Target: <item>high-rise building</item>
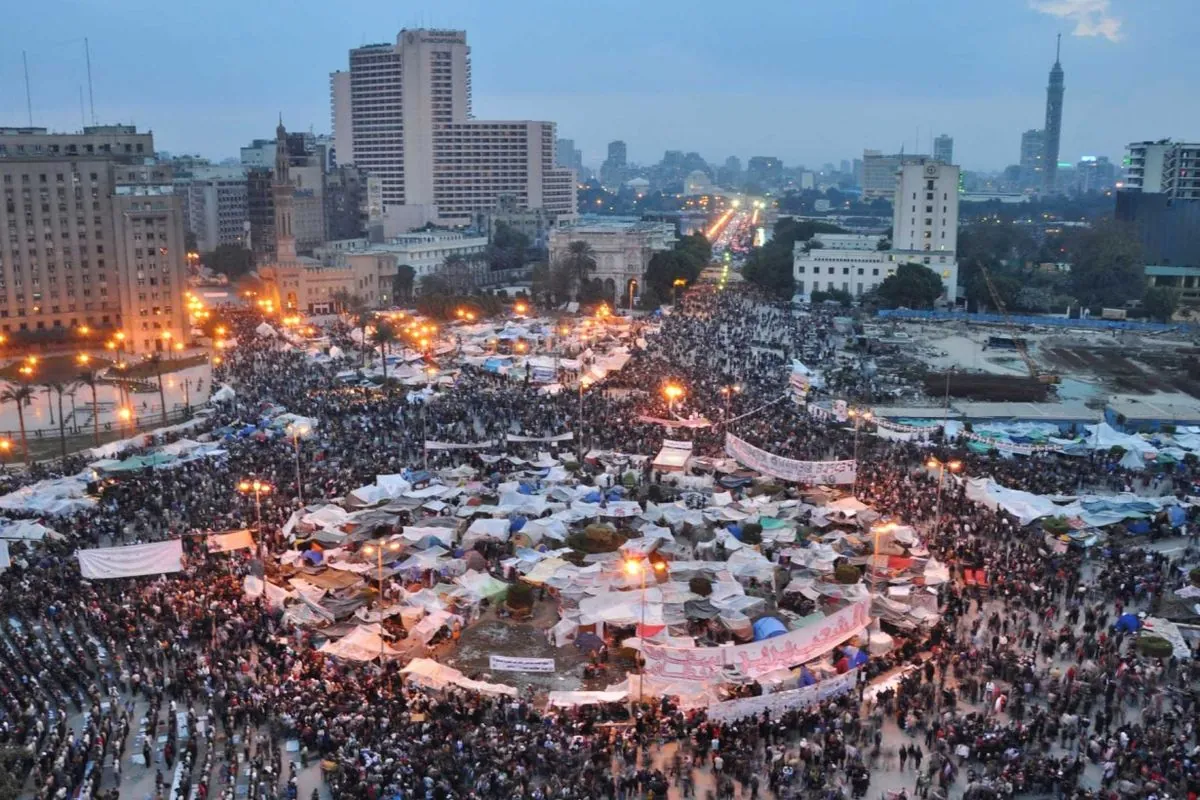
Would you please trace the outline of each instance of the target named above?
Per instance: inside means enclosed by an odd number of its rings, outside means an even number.
[[[274,202],[272,191],[274,180],[273,160],[272,165],[250,167],[246,169],[247,201],[247,219],[250,229],[248,245],[254,256],[255,265],[269,264],[275,257]]]
[[[1112,188],[1116,179],[1116,166],[1105,156],[1083,156],[1075,166],[1075,188],[1077,192],[1082,193],[1104,191]]]
[[[1173,200],[1200,200],[1200,143],[1173,142],[1167,138],[1163,140],[1131,143],[1127,146],[1123,184],[1125,189],[1150,193],[1163,193]]]
[[[746,178],[748,183],[757,185],[759,187],[776,187],[782,182],[783,168],[781,160],[775,157],[763,156],[754,156],[749,159],[747,163]]]
[[[942,278],[947,297],[952,302],[956,297],[958,270],[956,257],[958,218],[959,167],[934,160],[923,159],[919,161],[907,161],[899,167],[893,206],[893,252],[899,260],[921,263],[933,270]]]
[[[626,143],[620,140],[616,140],[609,143],[607,147],[607,159],[601,164],[600,175],[601,183],[605,186],[615,189],[620,187],[629,177]]]
[[[627,166],[627,152],[626,143],[621,140],[616,140],[609,143],[607,147],[607,161],[612,167],[623,168]]]
[[[168,165],[154,162],[153,136],[126,125],[86,126],[80,134],[49,134],[45,128],[0,128],[0,183],[6,206],[0,209],[0,307],[0,329],[15,342],[41,331],[61,331],[64,336],[72,329],[87,326],[103,337],[105,331],[124,330],[126,346],[135,352],[156,352],[189,338],[182,295],[187,275],[182,200],[176,193]]]
[[[723,166],[717,169],[717,182],[720,186],[728,188],[736,188],[741,185],[742,173],[742,167],[740,159],[735,156],[729,156],[725,161]]]
[[[953,146],[954,142],[953,137],[946,134],[942,134],[935,138],[933,144],[933,158],[945,164],[953,164]]]
[[[246,173],[242,167],[197,167],[188,175],[175,177],[176,189],[185,188],[186,199],[183,209],[185,216],[185,229],[195,235],[197,249],[201,252],[211,252],[221,245],[245,245],[248,195]]]
[[[1200,267],[1200,143],[1173,142],[1168,139],[1155,141],[1137,142],[1128,145],[1124,166],[1123,188],[1117,192],[1116,217],[1132,226],[1142,244],[1144,257],[1147,263],[1164,267]]]
[[[367,202],[366,198],[367,182],[365,173],[352,165],[339,165],[330,171],[327,177],[325,197],[326,209],[326,240],[340,240],[364,237],[367,227]]]
[[[864,150],[862,162],[860,186],[864,200],[882,199],[891,200],[895,194],[898,172],[903,163],[923,163],[930,158],[926,155],[897,154],[887,155],[877,150]]]
[[[840,162],[839,172],[844,175],[852,175],[852,169],[851,162],[846,159],[842,159]]]
[[[574,140],[565,138],[556,140],[556,166],[574,170],[578,176],[583,173],[582,152],[575,147]]]
[[[1047,93],[1044,134],[1043,174],[1045,191],[1052,192],[1056,190],[1056,184],[1062,121],[1064,88],[1064,74],[1060,61],[1061,34],[1056,49],[1056,60],[1050,72]]]
[[[1020,149],[1020,185],[1025,188],[1040,188],[1043,183],[1043,161],[1045,148],[1043,131],[1038,129],[1029,129],[1022,134]]]
[[[563,197],[561,186],[576,184],[571,170],[555,166],[555,127],[553,122],[475,120],[471,114],[471,65],[465,30],[402,29],[395,43],[368,45],[350,51],[348,72],[333,72],[330,80],[335,152],[339,164],[351,163],[381,179],[385,212],[399,206],[434,209],[440,222],[468,223],[474,211],[492,208],[500,196],[513,196],[525,208],[545,208],[549,213],[573,218],[577,211],[573,197]]]

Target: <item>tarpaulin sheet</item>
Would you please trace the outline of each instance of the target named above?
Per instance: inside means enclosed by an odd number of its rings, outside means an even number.
[[[225,552],[241,549],[253,548],[255,543],[248,528],[221,534],[212,534],[207,537],[207,546],[209,551],[214,553]]]
[[[84,550],[77,552],[82,577],[86,579],[108,579],[178,572],[182,570],[182,545],[180,539],[156,543]]]

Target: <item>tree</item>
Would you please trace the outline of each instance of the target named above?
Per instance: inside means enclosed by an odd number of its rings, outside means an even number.
[[[386,391],[387,387],[387,365],[386,360],[389,346],[398,339],[398,334],[391,324],[385,321],[379,321],[375,326],[374,330],[371,336],[371,341],[380,348],[383,373],[383,383]]]
[[[1149,317],[1163,322],[1170,322],[1179,306],[1179,293],[1174,289],[1163,286],[1152,286],[1146,288],[1142,300],[1142,306]]]
[[[398,298],[411,299],[415,281],[415,270],[409,264],[402,264],[397,267],[397,272],[393,279],[393,297]]]
[[[885,307],[894,308],[903,307],[913,309],[930,308],[943,292],[942,281],[935,272],[922,264],[906,263],[900,265],[895,273],[887,277],[879,286],[876,292]]]
[[[48,399],[57,393],[58,423],[60,435],[60,443],[61,457],[65,469],[65,464],[67,456],[67,451],[65,433],[65,421],[63,413],[63,404],[62,399],[63,395],[67,390],[67,385],[59,381],[48,381],[42,384],[46,391]]]
[[[552,283],[552,274],[550,266],[547,262],[539,261],[533,265],[531,272],[531,293],[535,302],[541,300],[543,305],[550,306],[554,305]]]
[[[584,241],[577,240],[569,242],[567,252],[563,258],[564,264],[572,278],[572,285],[578,293],[582,293],[589,276],[596,270],[597,266],[594,250],[590,244]]]
[[[675,279],[682,279],[689,282],[694,281],[698,274],[694,268],[694,264],[687,256],[676,250],[656,252],[651,258],[645,273],[645,281],[648,287],[654,289],[659,296],[670,296]]]
[[[1086,306],[1121,306],[1144,295],[1144,267],[1140,244],[1123,224],[1108,221],[1080,233],[1069,248],[1072,266],[1071,271],[1073,292]]]
[[[100,380],[99,372],[91,369],[79,372],[75,382],[77,386],[81,387],[85,386],[89,387],[91,395],[94,444],[97,448],[100,444],[99,425],[99,411],[97,390]]]
[[[461,254],[455,253],[446,258],[437,273],[441,275],[449,287],[449,294],[462,295],[468,293],[472,285],[472,261]]]
[[[242,277],[251,272],[254,266],[253,252],[239,245],[229,244],[220,244],[212,251],[202,255],[201,260],[205,267],[213,272],[226,275],[231,281]]]
[[[24,416],[24,407],[35,394],[35,390],[27,384],[14,385],[10,384],[0,393],[0,404],[10,402],[16,405],[18,415],[24,463],[29,464],[29,453]]]
[[[151,366],[156,377],[158,390],[160,397],[161,423],[165,426],[167,423],[167,410],[162,378],[163,368],[164,362],[161,353],[153,353],[148,357],[147,362]]]
[[[436,273],[432,273],[421,276],[418,283],[421,296],[436,295],[447,296],[453,294],[452,288],[444,276]]]

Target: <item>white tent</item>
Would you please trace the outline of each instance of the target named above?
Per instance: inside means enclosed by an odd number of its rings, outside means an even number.
[[[462,543],[465,548],[469,548],[477,541],[488,539],[504,542],[508,540],[510,522],[506,519],[494,519],[480,518],[474,520],[469,527],[463,537]]]
[[[473,680],[465,677],[460,671],[426,658],[416,658],[400,671],[412,681],[431,689],[440,690],[453,686],[488,695],[503,695],[515,697],[518,693],[516,688],[500,684],[496,684]]]
[[[394,658],[401,655],[401,651],[395,649],[386,644],[381,634],[381,627],[377,624],[359,624],[349,634],[335,641],[327,642],[319,648],[319,652],[344,660],[365,662],[380,658]]]

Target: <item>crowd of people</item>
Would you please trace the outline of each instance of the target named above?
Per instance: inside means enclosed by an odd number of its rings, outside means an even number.
[[[831,312],[816,307],[799,314],[742,286],[693,288],[621,371],[582,393],[545,394],[525,381],[463,366],[452,383],[419,398],[397,387],[364,387],[338,376],[358,362],[348,326],[334,323],[328,333],[352,358],[326,365],[254,335],[257,315],[230,311],[227,322],[238,342],[213,375],[237,391],[188,435],[256,419],[264,407],[281,406],[317,421],[315,435],[300,443],[299,482],[292,442],[252,437],[228,440],[226,456],[103,480],[96,508],[53,522],[65,539],[14,551],[14,565],[0,577],[0,748],[28,797],[128,797],[136,776],[152,774],[158,797],[295,797],[304,768],[319,761],[326,792],[337,798],[617,798],[687,796],[863,797],[880,771],[901,769],[907,796],[964,791],[973,796],[1195,797],[1200,785],[1196,661],[1146,658],[1111,624],[1123,611],[1149,609],[1185,580],[1185,560],[1138,549],[1047,553],[1041,532],[970,501],[956,482],[941,482],[919,467],[930,453],[1011,486],[1066,492],[1126,476],[1106,457],[1003,459],[969,454],[958,442],[890,443],[807,413],[791,399],[786,378],[791,360],[840,365],[830,393],[864,395],[875,379],[841,348]],[[691,436],[698,456],[720,456],[726,430],[789,459],[859,458],[856,495],[886,517],[919,525],[929,552],[951,567],[953,579],[939,593],[940,620],[928,633],[876,664],[857,691],[781,714],[718,724],[665,698],[648,698],[633,711],[610,707],[550,711],[532,691],[515,698],[421,691],[404,680],[398,662],[367,666],[330,659],[313,650],[311,633],[295,628],[265,602],[245,597],[241,578],[254,562],[208,555],[195,534],[253,526],[256,502],[236,489],[250,475],[276,487],[261,503],[260,547],[276,555],[288,546],[282,525],[302,503],[339,497],[384,473],[467,464],[488,473],[498,470],[471,450],[424,451],[424,439],[466,442],[576,432],[586,448],[652,456],[666,436]],[[181,536],[187,557],[184,572],[151,579],[84,581],[70,552],[79,547],[152,541]],[[673,417],[714,422],[681,433],[637,419]],[[50,475],[45,465],[8,479],[14,485]],[[658,389],[671,380],[686,390],[670,403]],[[1183,472],[1158,479],[1173,490],[1189,477]],[[967,569],[984,571],[986,581],[963,582]],[[532,445],[509,444],[509,454],[529,456]]]

